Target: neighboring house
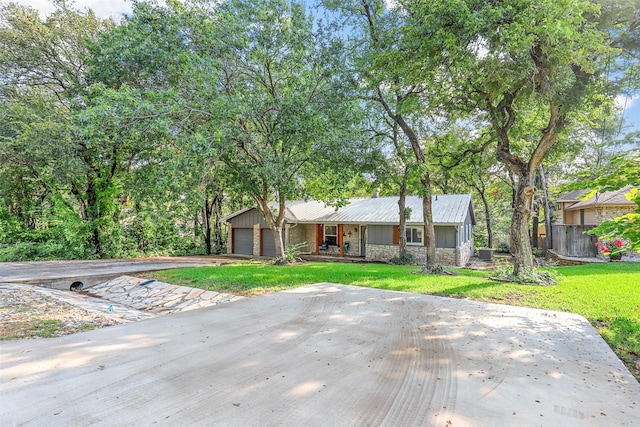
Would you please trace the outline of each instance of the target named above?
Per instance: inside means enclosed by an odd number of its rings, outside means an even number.
[[[580,200],[589,190],[579,190],[570,192],[555,200],[556,206],[556,218],[553,227],[553,251],[560,255],[571,257],[595,257],[600,255],[595,244],[598,240],[598,236],[586,233],[603,222],[632,212],[637,208],[636,204],[628,200],[625,196],[634,186],[628,186],[615,191],[599,193],[585,200]]]
[[[636,204],[628,200],[625,195],[634,187],[630,185],[618,190],[602,193],[598,193],[586,200],[581,200],[581,197],[589,192],[589,190],[578,190],[570,192],[555,200],[557,217],[555,223],[558,225],[600,225],[603,221],[612,219],[626,214],[632,212],[637,208]]]
[[[398,197],[351,198],[347,205],[337,209],[316,201],[296,201],[286,203],[285,246],[307,242],[306,253],[337,256],[361,257],[368,261],[385,261],[398,256],[399,230]],[[467,264],[474,251],[472,230],[475,220],[470,194],[433,196],[433,219],[436,237],[436,263],[463,266]],[[275,257],[275,247],[272,233],[258,209],[253,207],[233,213],[224,219],[229,225],[228,253]],[[424,263],[426,259],[426,245],[422,211],[422,198],[408,195],[405,202],[409,212],[407,220],[407,251],[414,255],[417,263]]]

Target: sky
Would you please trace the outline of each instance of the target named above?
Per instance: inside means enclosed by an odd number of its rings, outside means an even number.
[[[126,0],[75,0],[75,4],[79,9],[89,8],[93,10],[97,16],[105,18],[110,16],[117,20],[124,14],[132,11],[131,2]],[[620,108],[625,108],[624,115],[625,123],[620,136],[622,137],[626,132],[634,130],[640,130],[640,95],[637,94],[630,97],[620,96],[616,97],[616,105]],[[53,11],[54,7],[49,0],[17,0],[17,4],[28,5],[38,10],[44,15]]]
[[[100,17],[105,18],[110,16],[117,20],[119,18],[125,13],[131,12],[132,9],[130,1],[124,0],[75,0],[73,3],[80,9],[90,8]],[[41,14],[45,15],[55,10],[55,9],[51,1],[47,0],[8,0],[23,5],[27,5],[32,7],[41,12]],[[71,4],[72,1],[68,0],[66,4]]]

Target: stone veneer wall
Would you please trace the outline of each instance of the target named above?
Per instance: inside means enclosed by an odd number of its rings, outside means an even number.
[[[288,245],[296,245],[304,242],[308,243],[306,247],[301,247],[300,251],[304,253],[311,253],[315,254],[315,224],[299,224],[295,226],[287,225],[288,234],[288,238],[286,241]]]
[[[625,215],[634,211],[633,207],[624,207],[601,207],[595,208],[595,215],[597,222],[597,224],[601,224],[603,221],[608,220]]]
[[[446,265],[455,266],[463,266],[467,264],[473,252],[473,241],[469,240],[460,250],[453,248],[436,248],[436,262]],[[365,259],[368,261],[378,261],[387,262],[392,258],[398,256],[398,245],[382,245],[368,244],[366,250],[366,255]],[[427,249],[425,246],[417,246],[407,245],[407,252],[413,255],[417,264],[425,264]],[[457,252],[459,252],[459,258],[457,258]],[[457,259],[461,261],[457,263]]]
[[[456,255],[457,249],[453,248],[436,248],[436,262],[445,265],[456,266],[457,254]]]
[[[398,256],[398,245],[387,245],[369,244],[369,242],[366,246],[366,252],[365,261],[381,261],[386,262],[390,259]]]

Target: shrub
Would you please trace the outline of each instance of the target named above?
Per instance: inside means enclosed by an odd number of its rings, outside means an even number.
[[[307,242],[303,242],[298,244],[293,245],[289,245],[284,252],[283,256],[275,259],[274,262],[275,265],[284,265],[296,262],[302,260],[299,258],[302,253],[301,249],[307,246]]]
[[[498,242],[498,243],[494,245],[494,248],[495,252],[506,253],[511,253],[510,246],[510,244],[506,242]]]
[[[411,265],[415,264],[415,258],[411,253],[405,252],[404,256],[398,257],[394,257],[389,260],[390,263],[396,265]]]
[[[545,286],[555,286],[557,283],[557,276],[554,271],[550,271],[538,269],[527,269],[518,276],[513,275],[513,266],[509,263],[500,263],[496,264],[494,277],[499,280],[519,284]]]

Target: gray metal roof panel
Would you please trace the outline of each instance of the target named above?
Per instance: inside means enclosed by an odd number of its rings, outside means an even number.
[[[299,221],[309,221],[333,223],[360,223],[379,224],[390,223],[397,224],[399,220],[398,207],[398,197],[381,197],[377,198],[363,198],[351,199],[347,205],[338,209],[332,208],[316,209],[309,213],[309,208],[305,206],[306,202],[302,204],[291,204],[290,209]],[[460,195],[441,195],[433,196],[433,215],[434,223],[442,223],[459,224],[464,222],[471,202],[471,196],[467,194]],[[422,198],[418,196],[406,196],[406,206],[412,210],[407,223],[423,223],[422,206]],[[313,212],[321,215],[314,216]],[[302,212],[310,214],[304,216]]]
[[[324,223],[353,223],[376,224],[399,224],[398,203],[399,197],[393,197],[363,198],[350,199],[348,204],[340,208],[336,208],[315,200],[287,202],[286,219],[291,222]],[[466,194],[448,195],[436,195],[432,196],[433,219],[435,224],[460,224],[464,223],[468,210],[472,208],[470,195]],[[407,221],[408,224],[423,224],[422,198],[418,196],[406,196],[406,207],[411,210],[411,214]],[[227,220],[247,210],[246,209],[226,217]],[[277,203],[270,203],[271,208],[277,207]]]

